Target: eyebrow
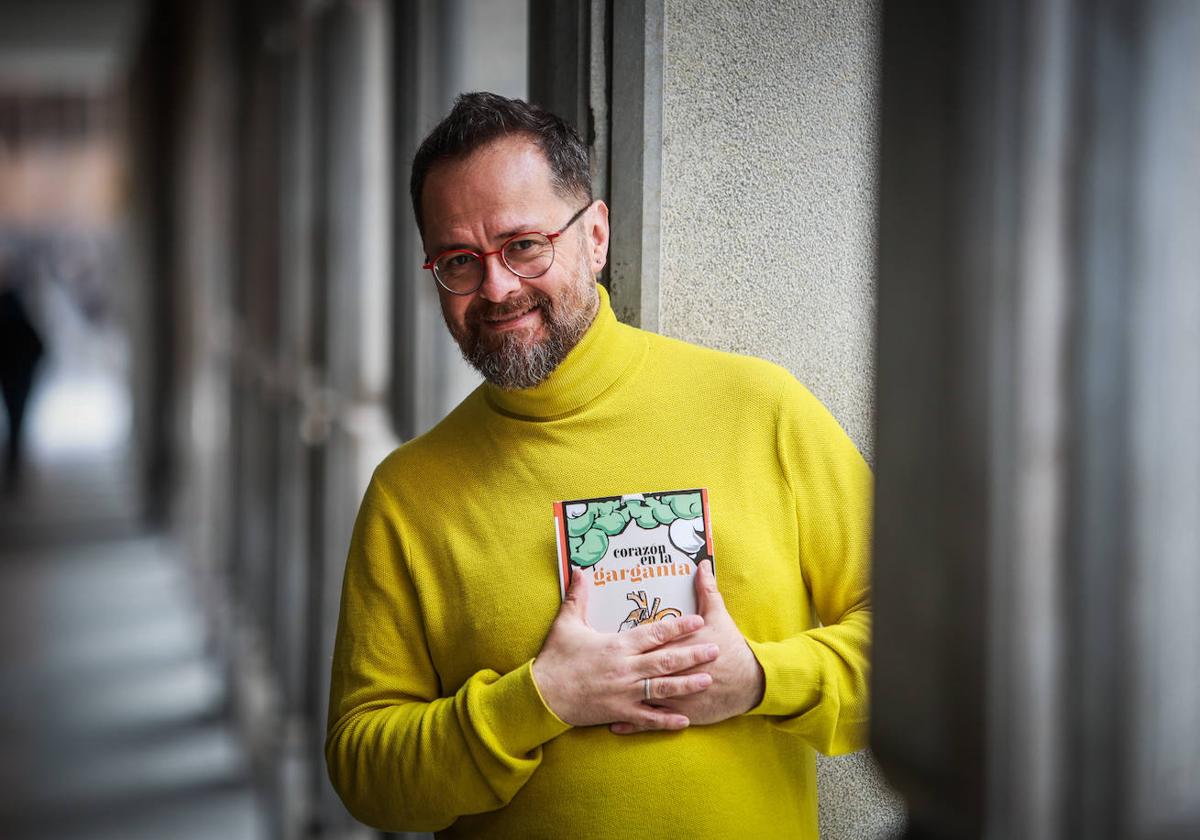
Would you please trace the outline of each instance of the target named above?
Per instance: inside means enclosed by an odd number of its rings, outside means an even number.
[[[429,259],[448,251],[463,250],[476,252],[476,246],[470,244],[460,243],[451,243],[439,247],[433,250],[431,254],[426,255]],[[534,232],[538,230],[536,226],[520,226],[499,234],[494,238],[502,243],[513,236],[521,233]]]

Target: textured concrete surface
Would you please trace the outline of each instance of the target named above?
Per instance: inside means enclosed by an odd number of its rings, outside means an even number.
[[[787,367],[827,405],[869,460],[873,460],[875,178],[877,147],[879,8],[871,1],[667,0],[665,29],[662,227],[661,332],[706,345],[767,358]],[[821,835],[829,840],[895,837],[903,826],[903,812],[868,753],[819,761]]]
[[[878,11],[874,2],[668,0],[665,31],[661,332],[717,347],[764,357],[790,368],[827,406],[871,459],[874,307],[874,242],[878,32]]]

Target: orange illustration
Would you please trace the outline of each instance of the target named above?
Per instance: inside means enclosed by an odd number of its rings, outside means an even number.
[[[644,623],[654,622],[672,618],[677,618],[682,615],[681,610],[674,608],[659,609],[661,598],[655,597],[652,606],[647,606],[647,596],[645,591],[628,592],[625,599],[631,601],[636,605],[635,609],[631,610],[624,621],[619,625],[618,632],[636,627]]]

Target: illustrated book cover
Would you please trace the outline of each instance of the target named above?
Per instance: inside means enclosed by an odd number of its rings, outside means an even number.
[[[594,587],[589,600],[587,619],[593,628],[601,632],[620,632],[647,623],[697,612],[694,584],[696,566],[705,559],[713,559],[711,527],[707,489],[654,492],[557,502],[553,505],[561,596],[565,598],[573,567],[593,577]]]

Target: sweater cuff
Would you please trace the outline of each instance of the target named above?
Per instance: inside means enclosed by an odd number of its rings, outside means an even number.
[[[569,729],[570,725],[562,721],[546,704],[532,676],[532,659],[485,688],[486,704],[490,712],[487,716],[488,725],[502,750],[509,755],[521,756],[526,754]]]
[[[780,641],[762,642],[746,641],[764,671],[765,683],[762,701],[746,714],[794,717],[800,715],[814,707],[820,699],[820,682],[819,661],[808,648],[809,640],[802,635]]]

